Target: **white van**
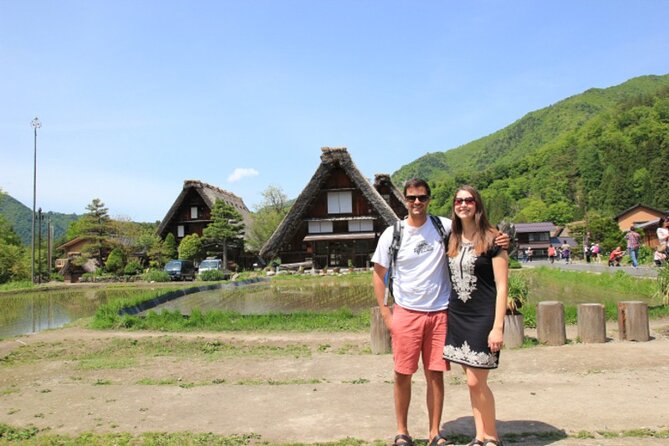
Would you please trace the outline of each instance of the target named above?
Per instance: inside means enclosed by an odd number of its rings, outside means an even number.
[[[201,273],[205,271],[216,270],[223,271],[222,259],[204,259],[199,265],[198,269],[198,273]]]

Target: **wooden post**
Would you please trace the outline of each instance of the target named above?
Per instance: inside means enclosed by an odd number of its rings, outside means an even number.
[[[537,333],[539,342],[546,345],[564,345],[566,342],[566,332],[564,318],[564,307],[562,303],[558,301],[544,301],[538,303],[536,316],[537,322]]]
[[[606,331],[604,305],[595,303],[586,303],[577,305],[577,314],[578,336],[583,343],[602,343],[606,342]]]
[[[623,301],[618,303],[618,318],[619,338],[623,340],[638,341],[645,342],[650,340],[648,312],[648,307],[646,303],[639,301]]]
[[[524,318],[522,314],[507,314],[504,318],[504,346],[508,348],[518,348],[524,343]]]
[[[386,327],[382,317],[381,316],[380,308],[376,306],[371,308],[370,326],[371,342],[371,350],[373,354],[380,354],[389,353],[392,351],[391,344],[391,337],[390,333]]]

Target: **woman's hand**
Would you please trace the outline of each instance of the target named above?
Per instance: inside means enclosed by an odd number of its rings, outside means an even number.
[[[488,346],[492,352],[496,352],[500,351],[503,345],[503,328],[493,328],[490,332],[488,338]]]

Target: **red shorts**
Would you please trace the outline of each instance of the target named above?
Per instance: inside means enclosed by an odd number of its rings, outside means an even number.
[[[418,358],[422,355],[424,369],[432,371],[445,371],[450,370],[450,363],[442,358],[446,337],[447,315],[446,310],[434,312],[423,312],[405,309],[395,304],[393,311],[393,316],[391,330],[393,355],[396,373],[410,375],[416,372],[418,368]]]

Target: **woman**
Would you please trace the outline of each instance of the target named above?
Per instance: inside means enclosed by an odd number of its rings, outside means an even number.
[[[487,219],[480,194],[472,186],[462,186],[456,192],[453,203],[452,226],[448,251],[452,290],[449,302],[447,340],[443,351],[445,359],[462,365],[466,374],[475,423],[476,436],[468,446],[502,445],[497,433],[494,396],[487,382],[489,370],[498,367],[499,353],[503,343],[503,327],[507,301],[508,265],[508,252],[494,245],[493,240],[498,231],[491,226]]]
[[[669,217],[662,217],[659,221],[658,227],[656,231],[657,236],[658,240],[658,246],[665,248],[663,251],[665,254],[669,254]]]

